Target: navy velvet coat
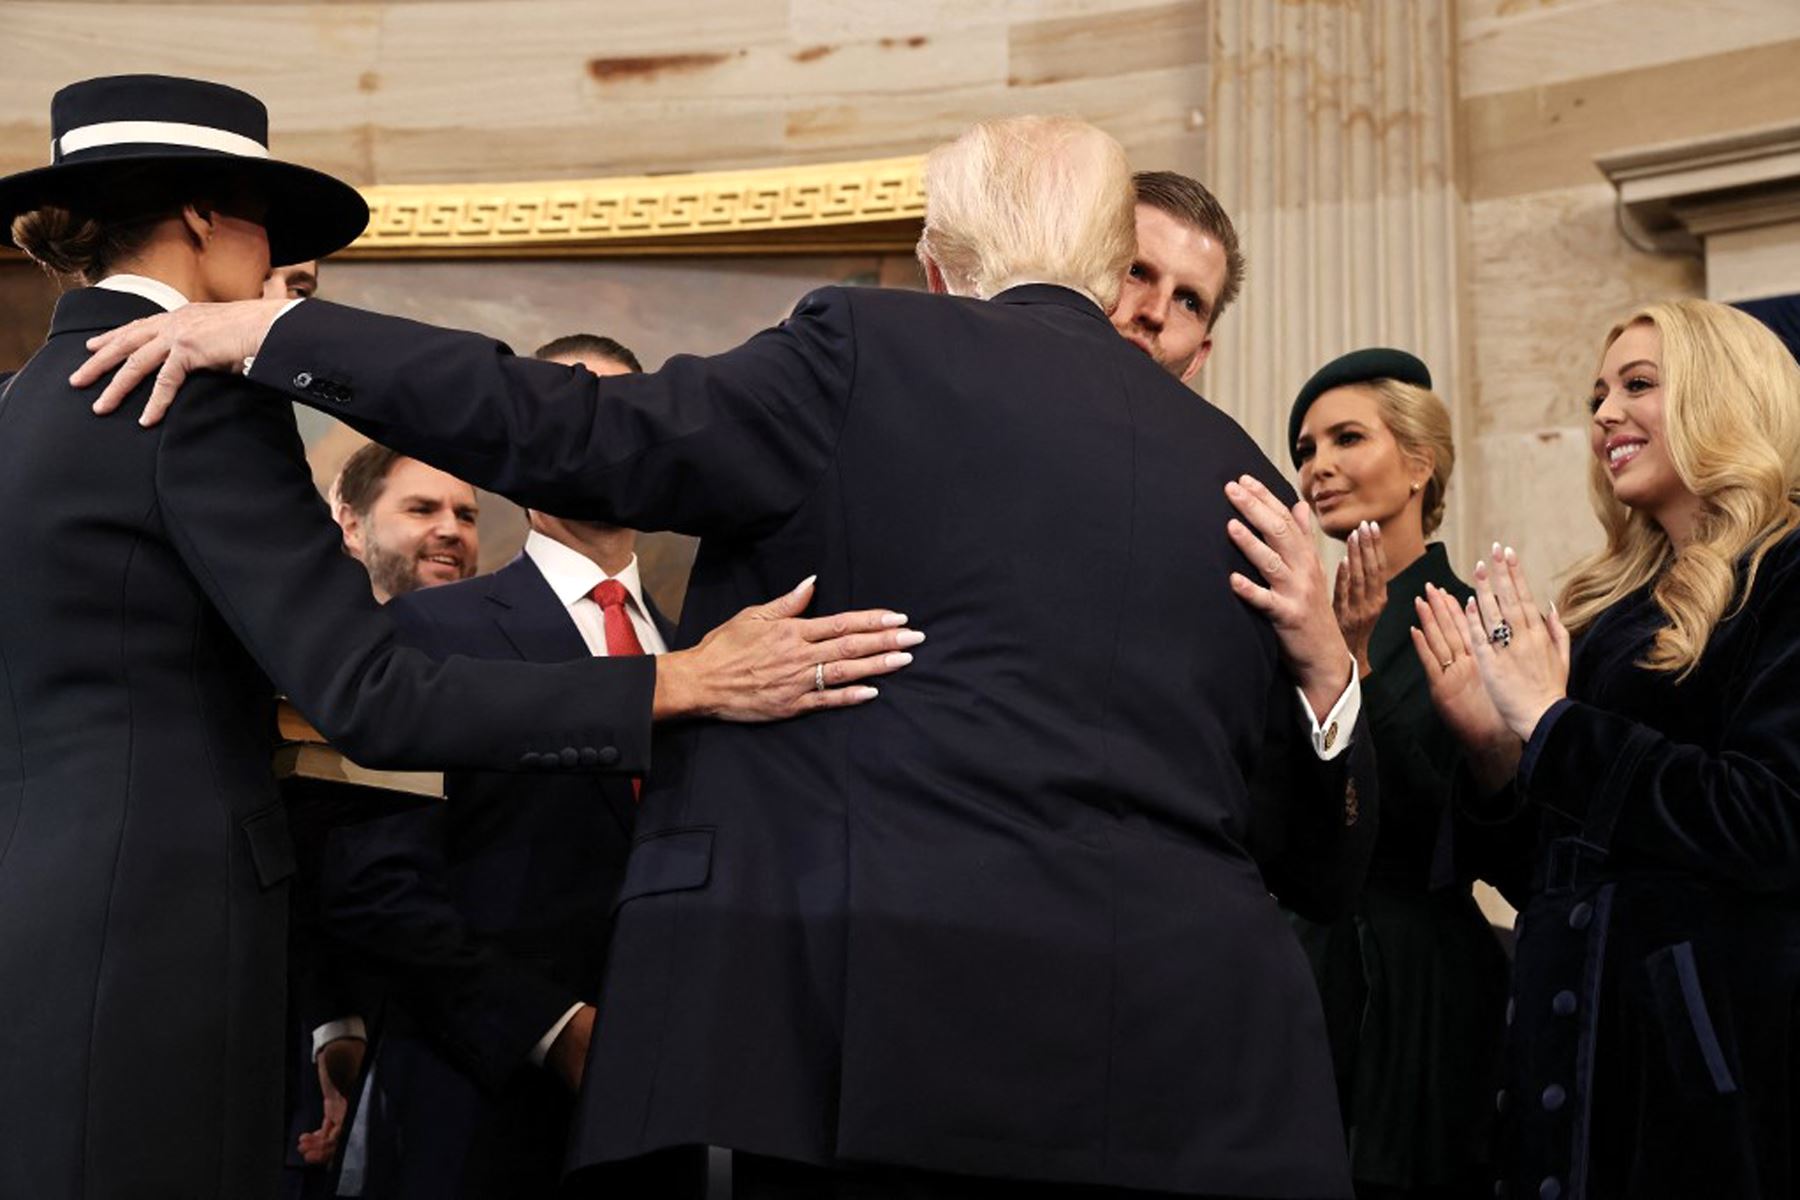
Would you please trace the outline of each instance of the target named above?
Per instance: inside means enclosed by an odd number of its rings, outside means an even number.
[[[982,301],[876,289],[823,288],[785,323],[716,358],[675,357],[655,374],[607,377],[512,357],[493,341],[307,300],[276,322],[251,373],[409,453],[548,512],[702,535],[678,639],[683,643],[816,571],[820,612],[890,605],[930,637],[870,705],[771,725],[691,724],[660,745],[622,890],[576,1137],[576,1162],[609,1162],[672,1146],[714,1144],[818,1164],[847,1160],[1053,1181],[1274,1196],[1348,1196],[1349,1185],[1319,1001],[1305,959],[1268,893],[1328,917],[1358,891],[1375,829],[1373,757],[1365,734],[1329,764],[1314,756],[1269,623],[1231,594],[1228,573],[1250,568],[1226,537],[1225,481],[1252,472],[1290,500],[1293,492],[1241,429],[1118,337],[1097,305],[1067,289],[1034,284]]]
[[[1510,824],[1487,830],[1489,838],[1523,844],[1509,872],[1495,871],[1521,913],[1510,1018],[1499,1182],[1504,1195],[1590,1200],[1720,1197],[1766,1200],[1800,1194],[1800,797],[1800,534],[1770,550],[1743,610],[1719,623],[1695,672],[1685,682],[1636,666],[1663,620],[1646,590],[1627,598],[1599,618],[1575,644],[1568,700],[1548,713],[1526,745],[1516,793],[1527,805]]]

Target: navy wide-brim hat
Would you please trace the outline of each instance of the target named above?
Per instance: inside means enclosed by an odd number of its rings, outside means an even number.
[[[324,257],[354,241],[367,225],[371,212],[357,189],[322,172],[269,158],[267,109],[260,100],[240,90],[212,82],[154,75],[98,77],[70,85],[56,92],[51,105],[52,163],[0,179],[0,234],[8,237],[13,218],[47,203],[78,209],[81,198],[100,194],[121,170],[159,164],[225,168],[258,190],[269,206],[265,222],[274,267]]]
[[[1294,466],[1299,467],[1297,444],[1306,413],[1321,395],[1336,388],[1384,379],[1391,379],[1429,389],[1433,386],[1430,373],[1423,361],[1406,351],[1384,347],[1372,347],[1353,351],[1336,358],[1319,369],[1300,390],[1290,412],[1287,447]]]

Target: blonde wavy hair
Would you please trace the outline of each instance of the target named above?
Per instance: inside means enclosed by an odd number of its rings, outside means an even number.
[[[1740,310],[1706,300],[1680,300],[1647,305],[1613,327],[1604,341],[1601,359],[1627,327],[1651,324],[1660,334],[1664,441],[1680,481],[1703,505],[1690,542],[1678,549],[1649,514],[1628,508],[1614,498],[1603,463],[1590,463],[1590,498],[1607,536],[1604,549],[1576,565],[1558,602],[1564,624],[1574,633],[1589,627],[1605,609],[1647,584],[1667,621],[1640,665],[1684,678],[1695,668],[1716,625],[1743,606],[1767,551],[1800,525],[1800,365],[1770,330]],[[1740,587],[1737,564],[1748,559]]]
[[[951,293],[986,299],[1020,281],[1051,282],[1084,289],[1109,311],[1116,305],[1122,278],[1136,253],[1135,198],[1128,161],[1118,142],[1095,127],[1074,118],[1023,116],[982,122],[930,153],[925,166],[926,217],[918,246],[919,258],[937,264]]]
[[[1443,401],[1431,390],[1398,380],[1383,378],[1363,384],[1376,398],[1380,417],[1394,437],[1402,458],[1431,463],[1431,474],[1423,486],[1421,496],[1421,522],[1424,535],[1429,536],[1441,525],[1445,509],[1448,484],[1455,465],[1455,452],[1449,413]]]

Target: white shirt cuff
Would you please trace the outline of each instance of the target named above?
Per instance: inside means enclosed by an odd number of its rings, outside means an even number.
[[[1360,714],[1361,695],[1359,673],[1352,656],[1348,685],[1323,721],[1317,719],[1303,691],[1296,689],[1301,707],[1310,728],[1313,747],[1320,760],[1329,761],[1340,755],[1351,742],[1353,729]]]
[[[297,297],[288,301],[276,315],[268,328],[272,330],[275,324],[297,305],[303,302],[307,297]],[[254,367],[255,355],[243,358],[243,369],[246,376]],[[265,341],[267,334],[265,330]]]
[[[530,1062],[535,1066],[543,1066],[550,1048],[569,1022],[573,1019],[583,1006],[582,1002],[577,1002],[568,1009],[531,1050],[529,1056]]]
[[[366,1025],[360,1016],[351,1016],[328,1022],[314,1029],[312,1035],[312,1054],[315,1059],[322,1050],[329,1042],[345,1038],[352,1038],[367,1041]]]

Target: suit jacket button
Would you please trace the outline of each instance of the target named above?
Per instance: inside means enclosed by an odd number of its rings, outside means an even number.
[[[1562,1194],[1562,1186],[1559,1180],[1554,1177],[1546,1177],[1540,1184],[1539,1192],[1540,1200],[1559,1200]]]
[[[524,767],[537,767],[541,756],[536,752],[526,752],[520,756],[519,764]]]
[[[1552,1006],[1553,1012],[1559,1016],[1569,1016],[1575,1013],[1578,1003],[1576,994],[1572,991],[1566,989],[1559,992],[1553,997]]]
[[[300,372],[295,375],[293,379],[293,386],[298,389],[305,390],[311,387],[314,381],[313,376],[307,372]]]
[[[599,764],[599,755],[597,750],[591,746],[581,748],[579,752],[579,764],[584,767],[592,767]]]
[[[561,765],[565,768],[573,768],[579,763],[579,752],[573,747],[564,747],[560,752],[559,757]]]
[[[1591,903],[1583,901],[1574,905],[1568,914],[1568,924],[1571,929],[1578,931],[1585,930],[1591,922],[1593,913],[1593,907]]]
[[[1564,1088],[1557,1084],[1551,1084],[1544,1089],[1541,1098],[1543,1108],[1548,1112],[1557,1112],[1566,1101],[1566,1093]]]
[[[621,757],[617,747],[607,746],[599,749],[597,753],[597,762],[603,766],[611,766],[617,763]]]

